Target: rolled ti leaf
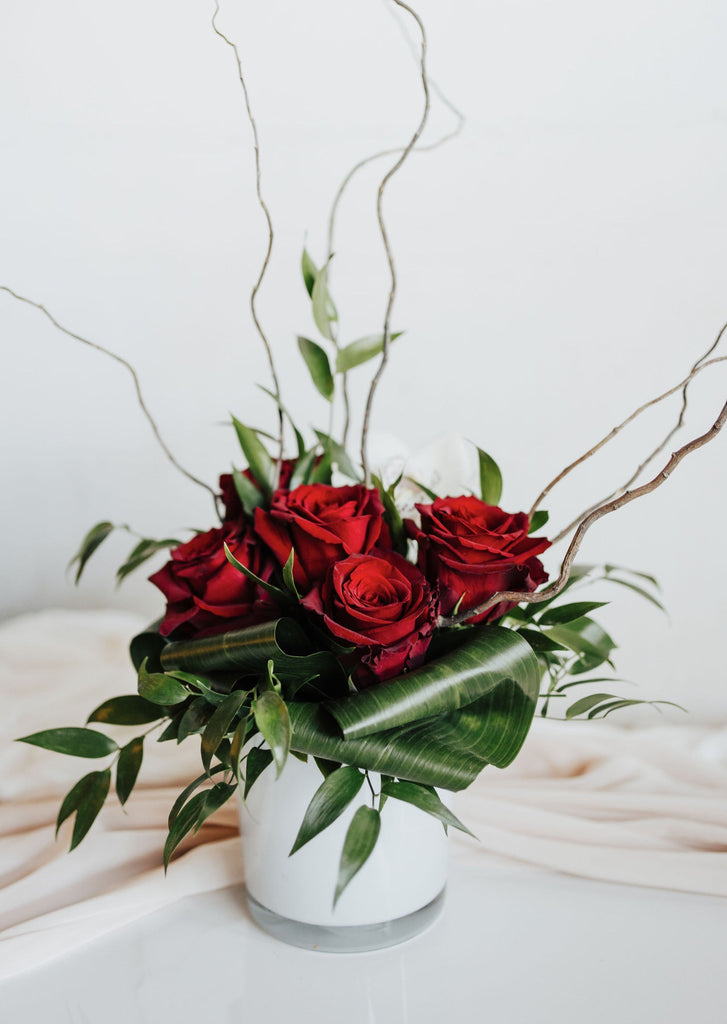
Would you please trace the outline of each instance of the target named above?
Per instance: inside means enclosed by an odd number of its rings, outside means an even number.
[[[340,727],[345,739],[357,739],[383,730],[406,725],[458,710],[475,702],[485,696],[506,679],[514,681],[533,704],[537,700],[542,672],[529,644],[513,630],[496,626],[489,626],[473,631],[462,645],[446,655],[407,674],[339,700],[327,703],[326,707]]]
[[[309,680],[317,676],[340,675],[341,669],[334,655],[327,651],[310,651],[310,645],[302,629],[291,618],[280,618],[273,621],[208,637],[169,643],[161,653],[161,665],[165,671],[179,670],[203,673],[231,670],[255,672],[265,670],[268,662],[273,661],[276,674],[288,681]]]

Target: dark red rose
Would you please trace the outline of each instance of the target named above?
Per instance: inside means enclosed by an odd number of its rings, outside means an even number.
[[[294,547],[294,576],[297,587],[306,593],[318,581],[322,579],[331,565],[350,554],[366,554],[376,545],[384,547],[390,545],[389,533],[383,519],[384,509],[378,491],[366,489],[363,485],[336,487],[322,484],[300,485],[291,491],[280,490],[275,493],[270,510],[255,509],[255,530],[273,553],[281,566],[285,564]]]
[[[419,544],[419,566],[431,583],[438,583],[442,615],[450,615],[461,600],[459,611],[465,611],[482,603],[498,591],[511,590],[532,592],[549,578],[537,556],[550,546],[548,539],[528,537],[529,519],[525,513],[509,514],[472,496],[437,498],[431,505],[415,505],[421,516],[421,529],[411,520],[407,521],[407,533]],[[510,603],[502,602],[468,622],[491,622],[501,617],[514,606]]]
[[[360,685],[386,680],[423,663],[437,617],[436,597],[418,568],[393,551],[374,549],[370,554],[355,554],[335,563],[324,578],[302,601],[304,607],[321,618],[332,635],[345,644],[355,645],[357,649],[351,659],[354,680]]]
[[[240,519],[243,515],[243,509],[231,474],[222,474],[219,479],[219,488],[220,496],[225,508],[224,522]],[[285,490],[288,486],[297,462],[297,459],[285,459],[281,461],[279,488]],[[245,469],[242,474],[252,482],[256,483],[255,479],[249,469]]]
[[[171,559],[149,579],[160,589],[167,599],[166,613],[160,628],[160,634],[176,639],[207,635],[243,627],[275,618],[279,613],[268,594],[229,563],[225,556],[223,545],[227,544],[234,556],[263,580],[268,581],[276,567],[274,561],[246,523],[225,523],[220,527],[198,535],[171,551]]]

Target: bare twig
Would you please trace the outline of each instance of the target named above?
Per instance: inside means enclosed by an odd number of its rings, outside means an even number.
[[[418,141],[426,125],[430,108],[430,94],[426,67],[427,37],[424,25],[418,14],[402,0],[392,0],[402,9],[408,12],[415,19],[421,34],[421,59],[420,64],[422,85],[424,96],[424,108],[417,128],[397,160],[385,175],[380,184],[377,197],[377,215],[380,231],[390,270],[391,283],[384,322],[382,356],[377,370],[371,383],[365,409],[361,441],[361,462],[366,486],[370,486],[370,474],[368,466],[367,449],[368,433],[374,398],[381,377],[388,361],[391,337],[390,321],[397,288],[397,281],[395,265],[383,216],[383,198],[386,187],[393,176],[401,167]]]
[[[63,333],[77,341],[106,355],[126,368],[132,377],[138,402],[143,413],[150,425],[156,439],[169,461],[178,470],[188,479],[208,491],[213,497],[217,506],[217,495],[214,489],[181,466],[172,453],[161,436],[159,429],[146,404],[142,394],[139,379],[133,366],[125,359],[101,345],[85,338],[63,326],[55,318],[43,305],[17,293],[6,285],[0,285],[0,291],[4,291],[16,299],[42,312],[53,325]]]
[[[257,280],[251,292],[250,303],[251,314],[257,331],[264,345],[267,356],[275,394],[278,404],[279,444],[276,474],[279,475],[283,454],[284,418],[280,404],[281,396],[279,382],[274,362],[271,345],[262,327],[257,313],[256,300],[271,258],[274,236],[272,221],[268,206],[264,200],[261,189],[261,165],[258,132],[243,71],[242,64],[237,45],[218,28],[216,21],[220,8],[218,0],[215,0],[215,10],[211,23],[214,31],[233,51],[237,66],[239,82],[242,88],[247,115],[253,135],[255,162],[257,199],[265,217],[268,231],[268,243],[262,266]]]
[[[562,561],[558,578],[545,589],[535,593],[515,591],[503,591],[495,594],[479,605],[448,618],[442,617],[439,621],[439,626],[453,626],[480,615],[501,602],[516,603],[538,603],[550,600],[559,594],[566,585],[576,556],[586,532],[598,520],[631,502],[655,490],[663,484],[686,456],[710,442],[721,430],[727,420],[727,403],[725,403],[711,428],[674,452],[656,476],[641,486],[599,506],[581,520]]]
[[[724,361],[726,357],[718,357],[705,363],[705,361],[719,342],[727,328],[726,323],[709,350],[697,361],[684,379],[658,396],[643,404],[612,429],[591,448],[567,466],[546,485],[532,504],[528,514],[530,518],[551,490],[573,470],[589,459],[639,416],[648,409],[681,390],[683,394],[682,410],[677,424],[660,445],[641,466],[637,472],[622,489],[628,487],[642,469],[660,453],[677,430],[682,425],[687,403],[686,392],[689,384],[700,371],[718,362]]]
[[[327,244],[327,264],[330,268],[334,250],[335,226],[341,201],[352,180],[363,168],[380,159],[402,153],[405,147],[395,147],[376,152],[361,159],[350,169],[338,188],[329,214]],[[465,123],[465,116],[445,94],[434,79],[427,75],[429,90],[455,115],[456,123],[454,127],[430,144],[413,146],[413,151],[419,153],[432,151],[442,146],[460,134]],[[346,446],[350,425],[350,398],[348,388],[348,373],[342,373],[342,390],[344,406],[344,424],[342,438],[344,447]],[[420,55],[404,25],[387,0],[386,7],[391,12],[418,62]]]

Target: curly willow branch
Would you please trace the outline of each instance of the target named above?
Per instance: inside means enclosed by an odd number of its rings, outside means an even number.
[[[683,426],[687,405],[687,390],[690,383],[701,370],[717,362],[723,361],[724,357],[705,362],[718,345],[727,330],[726,323],[719,332],[715,340],[704,354],[695,362],[687,376],[676,385],[640,406],[619,424],[613,428],[591,448],[571,463],[549,482],[534,501],[528,513],[530,518],[553,488],[571,472],[594,455],[627,426],[648,409],[661,402],[678,391],[682,390],[682,406],[677,423],[658,446],[638,468],[628,481],[614,492],[609,498],[627,489],[638,477],[643,470],[661,453],[678,430]],[[558,540],[570,531],[577,520],[560,533]],[[589,508],[583,515],[591,511]]]
[[[477,606],[452,617],[439,619],[439,626],[454,626],[484,613],[502,601],[518,603],[538,603],[550,600],[559,594],[566,585],[576,556],[586,532],[598,520],[631,502],[655,490],[665,482],[683,459],[715,438],[727,420],[727,403],[725,403],[711,428],[677,450],[654,478],[637,488],[599,506],[581,520],[563,559],[557,580],[543,590],[536,593],[529,593],[517,591],[505,591],[494,594],[488,600]]]
[[[217,495],[214,489],[188,471],[177,461],[161,436],[159,429],[146,404],[142,394],[139,380],[136,371],[128,361],[112,351],[97,343],[89,340],[61,325],[55,318],[43,305],[17,293],[7,286],[0,285],[0,291],[4,291],[17,300],[26,304],[42,312],[53,325],[61,332],[77,341],[106,355],[126,368],[132,377],[139,406],[150,425],[156,439],[171,464],[192,482],[202,487],[210,493],[217,504]]]
[[[391,276],[391,284],[384,321],[382,357],[370,387],[365,409],[361,442],[361,461],[366,485],[370,485],[370,474],[368,466],[367,449],[368,432],[375,394],[380,380],[388,361],[391,337],[390,321],[397,288],[397,275],[392,252],[383,216],[383,198],[386,187],[393,176],[401,167],[417,143],[426,125],[430,108],[430,93],[426,67],[427,37],[424,25],[418,14],[402,0],[393,0],[396,5],[409,13],[418,25],[421,35],[421,56],[420,65],[422,86],[425,100],[422,115],[416,130],[396,161],[385,175],[380,184],[377,197],[377,217]]]
[[[282,409],[280,405],[281,397],[279,382],[274,362],[271,345],[263,329],[257,314],[256,300],[270,261],[273,246],[274,234],[271,216],[261,190],[261,167],[259,141],[257,126],[253,113],[237,45],[218,28],[216,21],[220,9],[218,0],[215,0],[215,10],[211,23],[214,32],[232,49],[237,66],[239,82],[242,88],[247,115],[253,136],[255,163],[257,199],[265,217],[268,233],[268,243],[262,266],[257,280],[252,290],[250,298],[250,307],[253,320],[266,351],[278,409],[279,436],[278,473],[283,453],[283,441],[284,421]]]

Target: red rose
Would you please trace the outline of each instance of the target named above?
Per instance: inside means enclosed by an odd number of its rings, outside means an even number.
[[[149,579],[160,589],[167,599],[166,613],[160,628],[160,634],[177,639],[214,634],[269,620],[279,614],[269,595],[230,564],[226,559],[223,546],[225,542],[237,559],[265,581],[269,581],[276,564],[245,523],[226,523],[222,526],[197,535],[171,552],[171,559]]]
[[[300,591],[306,592],[323,577],[330,566],[351,554],[366,554],[376,545],[388,546],[391,540],[383,519],[384,509],[378,491],[366,489],[363,485],[336,487],[322,484],[300,485],[291,491],[279,490],[275,494],[269,511],[259,508],[255,510],[255,530],[274,554],[281,566],[287,562],[292,548],[295,552],[293,576]]]
[[[302,599],[303,606],[320,617],[334,637],[357,648],[352,660],[354,680],[361,686],[391,678],[422,663],[431,638],[437,616],[436,597],[419,570],[396,552],[376,549],[369,554],[354,554],[334,564],[323,581]]]
[[[438,498],[430,505],[415,505],[421,516],[421,529],[411,520],[407,521],[407,532],[419,544],[419,565],[430,582],[439,584],[441,611],[444,616],[452,613],[460,601],[459,610],[464,611],[477,606],[499,591],[512,590],[532,592],[549,578],[537,556],[551,545],[547,538],[532,538],[528,536],[529,520],[525,513],[510,514],[471,495],[451,498]],[[502,602],[468,622],[490,622],[501,617],[515,605]]]
[[[227,522],[232,520],[239,519],[243,516],[243,509],[234,482],[232,474],[221,474],[219,481],[219,490],[221,499],[225,509],[224,521]],[[281,461],[279,489],[287,488],[297,463],[297,459],[285,459]],[[257,483],[249,469],[245,469],[242,474],[253,483]]]

